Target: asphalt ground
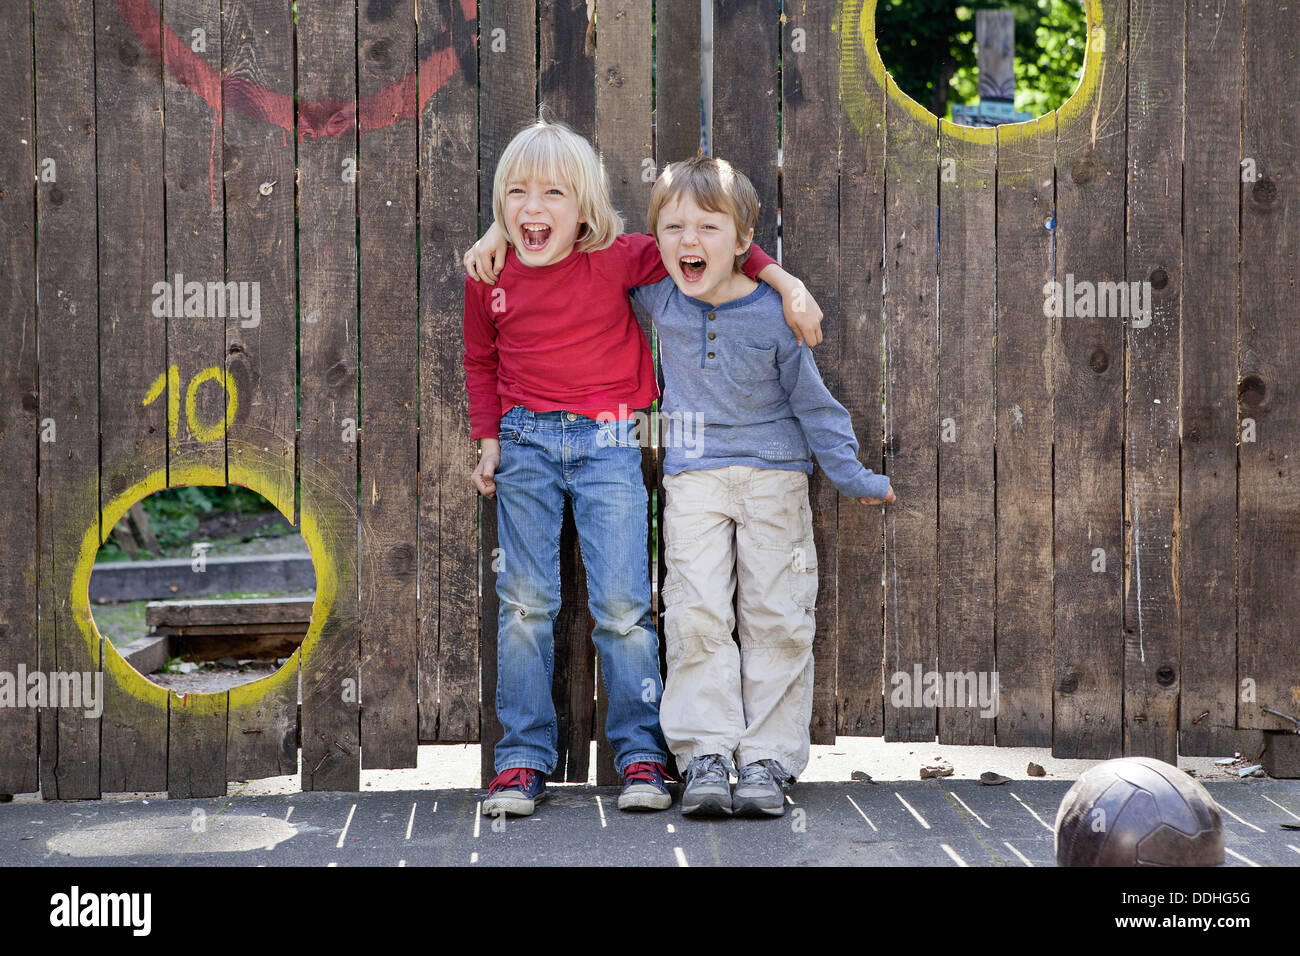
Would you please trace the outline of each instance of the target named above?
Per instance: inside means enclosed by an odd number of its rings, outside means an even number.
[[[799,783],[792,789],[783,818],[700,820],[682,817],[677,805],[663,812],[625,813],[616,809],[618,788],[552,784],[533,817],[492,819],[479,814],[481,790],[467,788],[348,793],[251,793],[242,785],[221,799],[124,798],[71,802],[17,801],[0,806],[0,865],[11,867],[108,866],[230,867],[573,866],[804,866],[1055,867],[1053,823],[1071,779],[1019,779],[988,787],[974,779]],[[1300,823],[1300,780],[1247,779],[1203,781],[1222,810],[1228,867],[1300,866],[1300,833],[1281,826]]]

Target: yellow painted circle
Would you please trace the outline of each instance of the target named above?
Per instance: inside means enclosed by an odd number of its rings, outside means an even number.
[[[332,610],[337,587],[337,564],[324,543],[319,516],[311,513],[305,494],[298,528],[309,548],[316,577],[316,589],[309,628],[300,650],[300,661],[305,664],[317,648],[319,635]],[[100,545],[98,526],[93,525],[85,532],[71,583],[70,603],[75,619],[82,632],[91,660],[97,660],[101,637],[94,622],[89,603],[89,580]],[[105,650],[104,669],[117,679],[121,688],[143,703],[165,707],[167,690],[149,680],[127,663],[110,641],[102,641]],[[281,687],[287,679],[296,681],[300,668],[293,657],[273,674],[222,692],[185,694],[186,705],[199,708],[226,695],[237,693],[241,704],[250,703]],[[229,464],[230,484],[248,488],[268,499],[292,523],[294,501],[291,493],[286,501],[282,500],[282,485],[273,478],[273,472],[243,467],[233,458]],[[165,471],[158,470],[123,492],[103,509],[103,527],[112,529],[134,505],[167,486]],[[170,487],[227,485],[224,473],[206,465],[173,466]]]
[[[836,27],[840,34],[841,70],[841,100],[858,130],[863,133],[869,125],[883,123],[883,117],[869,107],[860,86],[869,76],[898,105],[919,124],[930,127],[941,121],[945,133],[971,142],[993,144],[1000,135],[1004,140],[1029,131],[1051,116],[1050,112],[1033,120],[990,127],[959,126],[940,119],[901,90],[888,73],[877,48],[875,25],[876,0],[841,0]],[[1100,86],[1106,45],[1115,41],[1107,37],[1101,0],[1082,0],[1087,18],[1083,74],[1074,92],[1056,111],[1059,124],[1065,125],[1092,107]]]

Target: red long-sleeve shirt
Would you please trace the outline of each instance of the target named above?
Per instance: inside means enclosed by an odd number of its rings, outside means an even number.
[[[472,439],[497,437],[501,415],[517,404],[535,412],[569,410],[594,419],[603,412],[618,417],[648,406],[658,395],[649,345],[631,308],[629,290],[658,281],[667,275],[653,237],[648,234],[622,234],[608,248],[594,252],[572,251],[564,260],[541,267],[522,266],[511,249],[495,286],[466,277],[464,314],[465,368]],[[751,278],[774,261],[755,245],[743,267]]]

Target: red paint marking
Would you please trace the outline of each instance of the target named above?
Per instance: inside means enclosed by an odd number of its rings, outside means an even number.
[[[293,97],[244,78],[221,73],[198,56],[161,18],[153,0],[113,0],[125,24],[149,53],[161,61],[175,79],[211,105],[219,123],[225,106],[263,119],[287,132],[295,126]],[[415,93],[417,71],[421,81],[418,108],[421,112],[430,98],[448,82],[458,65],[451,25],[441,30],[439,38],[447,37],[447,45],[437,46],[413,72],[359,101],[355,109],[351,101],[298,102],[298,139],[339,136],[352,127],[355,115],[363,132],[378,129],[418,115]],[[476,0],[448,0],[449,11],[458,3],[465,20],[476,20]]]

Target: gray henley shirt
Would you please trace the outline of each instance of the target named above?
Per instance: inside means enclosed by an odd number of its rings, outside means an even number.
[[[829,393],[817,369],[810,347],[800,347],[784,319],[780,295],[765,283],[742,298],[716,306],[683,294],[669,278],[632,289],[633,298],[650,312],[658,332],[665,386],[661,412],[666,432],[665,473],[670,474],[736,465],[812,473],[811,450],[837,490],[845,496],[883,498],[889,489],[889,477],[874,473],[858,460],[859,447],[848,411]]]

